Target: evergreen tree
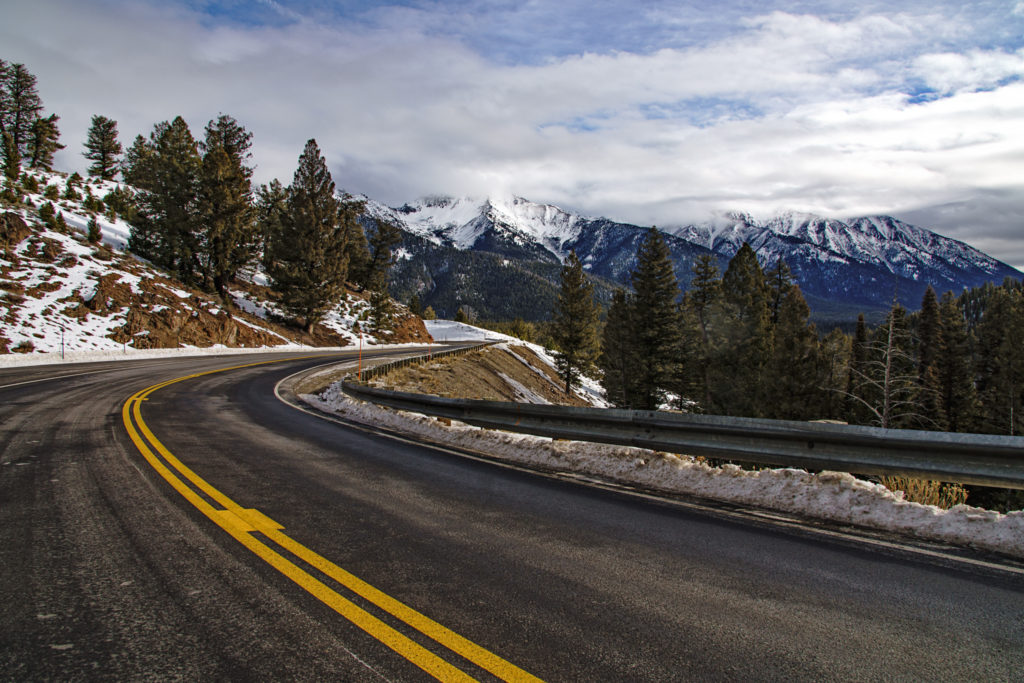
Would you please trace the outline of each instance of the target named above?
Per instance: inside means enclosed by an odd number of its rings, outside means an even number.
[[[393,329],[394,306],[392,300],[386,291],[380,290],[375,290],[371,292],[369,317],[370,325],[370,331],[379,338]]]
[[[469,318],[461,305],[457,310],[454,320],[461,323],[469,323]]]
[[[712,403],[711,393],[710,364],[715,351],[712,341],[712,319],[720,302],[721,290],[721,280],[717,264],[712,254],[703,254],[698,257],[693,266],[694,275],[684,301],[685,307],[689,309],[700,330],[700,337],[698,345],[699,381],[698,392],[703,410],[710,410]]]
[[[349,280],[353,282],[358,286],[365,289],[367,285],[367,275],[371,259],[366,234],[361,223],[358,222],[350,226],[347,242],[346,255],[349,261]]]
[[[722,337],[728,342],[716,353],[710,368],[712,398],[717,412],[730,415],[759,416],[763,411],[763,370],[770,353],[770,319],[769,296],[764,274],[751,247],[744,243],[730,262],[722,280]]]
[[[599,311],[594,299],[594,288],[576,255],[572,250],[563,265],[560,278],[560,293],[553,314],[552,335],[556,345],[555,361],[557,370],[565,385],[565,393],[570,396],[582,373],[590,371],[595,365],[600,349],[598,334],[598,319]]]
[[[941,336],[934,363],[938,377],[938,389],[943,412],[947,421],[947,429],[956,432],[970,431],[976,423],[978,410],[978,400],[974,380],[969,336],[965,318],[951,291],[943,295],[939,310]]]
[[[852,339],[836,326],[819,344],[820,374],[823,392],[821,418],[826,419],[848,421],[848,401],[846,393],[849,389]]]
[[[8,132],[7,125],[12,105],[7,85],[11,65],[6,61],[0,58],[0,139]]]
[[[307,333],[312,333],[314,326],[344,297],[348,263],[345,254],[350,223],[356,220],[355,203],[347,203],[349,210],[335,197],[335,186],[325,161],[315,140],[310,138],[299,158],[298,167],[288,191],[287,207],[281,219],[281,230],[272,236],[269,246],[272,269],[269,273],[286,309],[301,320]]]
[[[132,251],[171,271],[186,284],[196,286],[202,285],[201,230],[198,218],[197,195],[202,163],[197,144],[184,120],[179,115],[171,123],[161,122],[155,126],[148,141],[138,138],[127,156],[124,172],[125,180],[139,191],[136,201],[138,210],[131,224],[129,246]]]
[[[681,323],[677,304],[680,294],[668,247],[658,230],[652,226],[648,231],[638,250],[636,268],[632,273],[632,283],[635,294],[633,309],[636,339],[635,350],[638,371],[637,384],[637,409],[657,410],[664,401],[665,391],[679,375],[677,365],[680,361]]]
[[[246,164],[251,157],[251,136],[233,117],[222,115],[207,125],[198,188],[198,218],[203,234],[202,247],[204,268],[207,281],[224,302],[230,301],[227,288],[239,271],[253,260],[259,243],[250,179],[253,170]]]
[[[436,313],[432,307],[428,305],[424,310],[422,316],[423,320],[435,320],[437,316],[436,317]]]
[[[82,199],[81,195],[78,191],[78,188],[81,187],[82,177],[76,172],[67,178],[65,185],[64,199],[74,201],[78,201]]]
[[[96,217],[94,215],[90,220],[88,224],[87,239],[90,244],[99,244],[102,238],[102,233]]]
[[[858,397],[856,391],[857,386],[861,383],[861,378],[868,376],[868,339],[866,322],[863,312],[858,317],[854,335],[851,340],[850,355],[850,362],[847,374],[848,379],[844,394],[846,401],[846,410],[847,420],[854,424],[866,424],[870,418],[870,413]]]
[[[942,343],[941,336],[942,331],[940,317],[939,304],[934,290],[929,284],[922,299],[922,306],[918,318],[917,327],[919,376],[923,378],[928,368],[935,366],[938,351]]]
[[[774,326],[778,321],[780,309],[793,284],[791,269],[780,256],[773,268],[765,274],[769,301],[770,319],[770,325]]]
[[[411,313],[419,317],[422,317],[423,311],[422,303],[418,294],[413,294],[409,300],[408,307]]]
[[[636,352],[636,331],[633,302],[624,289],[617,289],[614,293],[602,334],[601,353],[598,361],[602,374],[602,384],[607,400],[618,408],[635,408],[638,404],[638,394],[637,379],[639,374],[638,359]]]
[[[98,177],[104,180],[112,180],[118,172],[118,158],[123,152],[122,146],[118,139],[117,122],[102,115],[93,115],[85,144],[86,151],[84,157],[94,163],[87,169],[90,177]]]
[[[920,409],[926,427],[944,431],[947,427],[947,419],[941,397],[941,390],[939,376],[936,367],[938,353],[942,345],[942,330],[938,300],[933,289],[929,284],[923,297],[921,310],[917,319],[917,341],[918,379],[920,394]]]
[[[3,132],[3,146],[4,174],[7,179],[9,185],[16,183],[21,173],[21,156],[16,147],[12,135],[8,132]]]
[[[29,72],[22,63],[14,63],[7,66],[4,83],[5,100],[3,104],[3,132],[11,135],[15,146],[22,156],[26,156],[28,143],[31,137],[31,128],[43,108],[41,99],[38,93],[36,77]]]
[[[819,374],[820,368],[818,335],[814,325],[809,322],[810,310],[797,285],[790,284],[784,296],[779,297],[780,303],[772,333],[773,341],[769,358],[765,368],[764,401],[760,411],[764,416],[777,419],[808,420],[821,415],[823,399]]]
[[[260,187],[257,192],[256,203],[256,218],[260,241],[263,246],[263,265],[266,272],[273,270],[272,251],[269,246],[275,235],[280,234],[283,229],[284,217],[287,211],[288,193],[279,180],[275,179],[268,184]]]
[[[397,260],[393,249],[401,242],[401,232],[397,227],[386,221],[374,217],[374,229],[368,241],[369,257],[358,274],[357,280],[363,287],[373,290],[383,290],[387,288],[390,269]]]
[[[33,123],[30,130],[31,136],[28,142],[28,156],[30,168],[48,171],[52,169],[55,152],[66,147],[58,142],[60,134],[57,124],[59,118],[55,113],[49,116],[37,118]]]
[[[1005,286],[995,288],[987,303],[984,315],[978,327],[978,338],[979,396],[981,403],[981,430],[987,433],[1017,435],[1024,433],[1024,296],[1020,289]]]

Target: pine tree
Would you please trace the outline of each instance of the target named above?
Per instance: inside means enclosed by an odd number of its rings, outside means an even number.
[[[287,208],[282,218],[281,230],[272,236],[269,246],[271,267],[270,275],[286,309],[301,320],[307,333],[312,333],[314,327],[332,307],[338,304],[344,295],[348,264],[345,254],[349,224],[357,219],[355,209],[346,211],[335,195],[335,186],[315,139],[310,139],[299,158],[298,167],[288,191]]]
[[[102,238],[102,233],[97,218],[93,215],[88,224],[87,239],[90,244],[99,244]]]
[[[987,433],[1017,435],[1024,434],[1024,296],[1020,289],[1005,286],[995,288],[987,303],[984,315],[978,327],[978,352],[979,396],[981,403],[981,430]]]
[[[349,280],[365,289],[367,285],[367,275],[371,258],[366,234],[361,223],[357,222],[350,225],[347,241],[346,254],[349,261]]]
[[[6,70],[3,89],[6,94],[4,105],[3,132],[11,134],[15,146],[22,156],[26,156],[28,142],[31,137],[31,128],[43,108],[42,102],[37,89],[37,79],[20,63],[9,64]]]
[[[942,331],[938,301],[933,289],[929,284],[923,297],[921,310],[917,322],[917,341],[918,379],[920,395],[920,409],[926,427],[944,431],[947,427],[947,419],[942,402],[939,375],[936,368],[937,356],[942,345]]]
[[[849,374],[852,339],[837,326],[820,342],[819,349],[821,387],[823,391],[821,418],[826,419],[848,421],[848,401],[846,393],[849,389]]]
[[[769,301],[770,325],[774,326],[778,320],[781,307],[793,284],[791,269],[780,256],[774,267],[765,274]]]
[[[394,306],[392,300],[386,291],[380,290],[375,290],[371,292],[369,317],[370,325],[370,331],[379,338],[393,329]]]
[[[33,123],[30,130],[31,136],[27,144],[28,151],[29,167],[35,169],[52,170],[55,152],[64,149],[64,145],[59,143],[60,132],[57,123],[60,119],[55,113],[49,116],[37,118]]]
[[[677,365],[680,361],[681,323],[677,304],[680,294],[668,247],[658,230],[652,226],[638,249],[636,269],[632,273],[632,283],[635,294],[633,309],[636,338],[635,353],[638,360],[638,409],[657,410],[664,401],[665,391],[679,375]]]
[[[598,361],[602,374],[602,384],[607,400],[618,408],[635,408],[638,404],[637,378],[639,374],[639,365],[636,353],[636,327],[634,317],[633,302],[624,289],[615,289],[602,335],[601,354]]]
[[[461,323],[469,323],[469,318],[461,305],[457,310],[454,320]]]
[[[697,390],[701,400],[701,407],[706,411],[711,409],[712,401],[711,395],[710,364],[715,351],[712,339],[712,319],[719,304],[721,293],[721,279],[715,257],[711,254],[703,254],[698,257],[693,266],[694,275],[685,299],[685,306],[689,308],[700,329],[699,352],[696,360],[699,364],[699,386]]]
[[[553,314],[552,335],[556,346],[555,361],[557,370],[565,385],[565,393],[570,396],[582,373],[589,372],[595,365],[600,349],[598,334],[598,319],[599,311],[594,299],[594,288],[573,250],[563,265],[560,276],[560,292]]]
[[[401,232],[397,227],[386,221],[374,218],[374,229],[368,241],[369,257],[355,280],[365,288],[372,290],[383,290],[387,288],[390,269],[397,260],[394,249],[401,241]]]
[[[764,399],[761,412],[764,416],[777,419],[804,420],[820,417],[824,398],[821,388],[819,349],[818,335],[814,325],[809,322],[810,310],[797,285],[789,284],[784,295],[779,297],[780,302],[772,332],[773,336],[770,355],[765,368]]]
[[[258,228],[260,242],[263,246],[263,265],[266,272],[273,270],[272,251],[269,246],[275,235],[279,234],[283,229],[283,222],[287,209],[288,193],[279,180],[275,179],[268,184],[261,186],[257,191],[255,206],[256,210],[256,220]]]
[[[435,320],[437,316],[436,317],[436,313],[432,307],[428,305],[424,310],[422,316],[423,320]]]
[[[848,381],[844,393],[846,400],[846,410],[847,420],[854,424],[867,424],[870,419],[870,412],[858,397],[856,390],[863,378],[868,375],[868,341],[867,328],[864,314],[860,313],[858,317],[854,335],[851,340],[850,355],[850,362],[847,375]]]
[[[118,158],[123,152],[122,146],[118,139],[117,122],[102,115],[93,115],[85,144],[86,151],[83,156],[94,163],[89,167],[88,172],[91,177],[98,177],[104,180],[111,180],[116,177],[118,170]]]
[[[410,298],[408,305],[410,311],[414,316],[422,317],[423,311],[422,303],[418,294],[413,294]]]
[[[929,284],[922,299],[922,305],[917,324],[918,354],[918,362],[919,374],[922,378],[929,367],[934,366],[937,354],[942,342],[941,337],[942,332],[939,307],[938,301],[934,290]]]
[[[764,274],[751,247],[744,243],[730,262],[722,280],[722,314],[721,334],[726,343],[717,352],[711,363],[711,394],[717,412],[730,415],[760,416],[763,405],[763,370],[770,353],[770,319],[769,296]]]
[[[951,291],[943,295],[939,310],[941,329],[940,343],[936,353],[934,365],[938,376],[938,389],[943,412],[947,421],[947,427],[950,431],[959,432],[970,431],[975,425],[978,414],[978,400],[974,380],[969,335],[964,315]]]
[[[7,131],[7,126],[12,104],[7,85],[11,65],[6,61],[0,58],[0,140]]]
[[[679,339],[673,379],[668,388],[677,398],[677,409],[689,411],[703,411],[706,405],[707,387],[706,365],[704,361],[707,356],[706,347],[699,319],[690,300],[690,292],[687,292],[678,306]]]
[[[21,156],[16,147],[12,135],[8,132],[3,132],[3,146],[4,174],[7,179],[9,185],[13,185],[18,179],[21,173]]]
[[[148,141],[139,137],[128,153],[124,172],[125,180],[139,191],[136,200],[138,211],[131,224],[129,246],[132,251],[171,271],[186,284],[197,286],[202,285],[201,228],[198,218],[197,195],[202,163],[197,144],[184,120],[179,115],[171,123],[161,122],[155,126]]]
[[[254,259],[259,242],[255,210],[252,199],[251,181],[252,169],[246,164],[251,157],[251,136],[233,117],[223,115],[207,124],[198,187],[198,218],[202,232],[202,257],[206,279],[216,294],[225,302],[229,301],[227,287],[235,278],[240,270]]]

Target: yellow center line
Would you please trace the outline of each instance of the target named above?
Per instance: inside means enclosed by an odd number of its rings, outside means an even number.
[[[169,484],[202,513],[252,552],[345,618],[435,678],[446,681],[473,681],[471,677],[344,597],[275,550],[252,535],[258,532],[286,551],[349,590],[438,643],[505,681],[540,681],[535,677],[358,578],[283,533],[283,527],[256,509],[245,508],[208,483],[171,453],[152,432],[141,417],[141,404],[154,392],[169,385],[210,374],[295,359],[289,358],[237,366],[193,374],[160,383],[139,391],[126,401],[122,409],[122,418],[130,437],[146,460]],[[199,494],[196,489],[225,509],[218,510]],[[178,475],[185,478],[195,489],[186,484]]]

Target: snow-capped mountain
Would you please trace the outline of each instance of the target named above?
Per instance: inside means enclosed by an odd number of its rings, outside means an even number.
[[[937,292],[962,290],[988,281],[1000,282],[1006,277],[1020,278],[1022,273],[963,243],[887,216],[862,217],[846,221],[788,212],[761,223],[745,213],[727,213],[703,223],[662,228],[673,257],[681,286],[685,289],[692,276],[692,263],[702,252],[715,254],[723,270],[744,241],[753,247],[766,268],[783,258],[809,300],[826,306],[857,307],[872,310],[887,308],[894,298],[915,309],[929,283]],[[428,197],[394,210],[369,200],[366,214],[389,220],[432,247],[491,254],[520,263],[534,261],[558,265],[573,249],[591,274],[618,284],[628,284],[637,248],[647,228],[606,219],[580,216],[551,205],[534,203],[520,197],[479,199]],[[412,262],[426,246],[407,251]],[[418,293],[428,289],[422,281],[413,287]]]
[[[424,238],[435,244],[448,244],[462,250],[495,251],[512,256],[537,255],[547,252],[561,260],[570,252],[564,246],[578,236],[586,220],[554,206],[534,203],[518,197],[494,198],[457,198],[445,196],[430,196],[393,210],[373,201],[368,202],[368,213],[391,221],[408,231]]]
[[[942,279],[952,282],[965,272],[1001,279],[1008,266],[963,243],[887,216],[862,217],[846,222],[802,213],[785,213],[759,225],[747,214],[726,214],[721,219],[696,226],[692,225],[671,229],[672,233],[726,255],[732,256],[743,242],[749,242],[765,263],[781,257],[785,259],[796,241],[818,252],[821,259],[841,261],[851,259],[882,267],[896,275],[913,280],[940,275]]]

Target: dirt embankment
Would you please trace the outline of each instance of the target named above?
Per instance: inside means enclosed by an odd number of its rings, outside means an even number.
[[[567,396],[564,392],[564,385],[553,368],[542,360],[526,345],[502,344],[461,355],[392,371],[374,383],[379,386],[394,390],[457,398],[583,406],[589,404],[576,395]]]

